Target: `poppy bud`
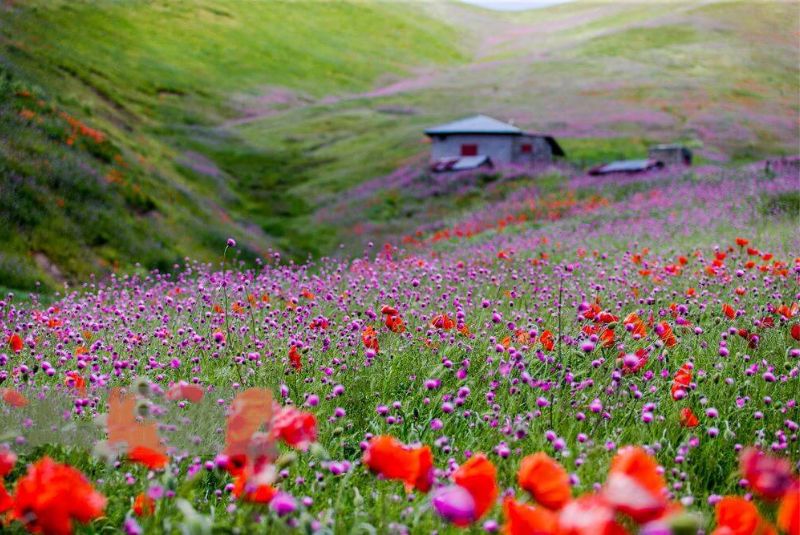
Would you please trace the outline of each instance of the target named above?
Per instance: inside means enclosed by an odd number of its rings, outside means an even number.
[[[150,395],[151,389],[149,380],[145,377],[137,377],[133,383],[134,390],[140,395],[146,397]]]
[[[322,460],[326,460],[330,458],[330,456],[326,449],[320,444],[317,442],[315,442],[310,445],[309,450],[310,454],[315,457]]]
[[[136,405],[136,413],[143,418],[145,418],[149,415],[150,411],[150,402],[146,400],[139,400]]]
[[[275,465],[277,469],[283,468],[292,464],[297,460],[298,456],[294,451],[290,451],[281,455],[275,462]]]
[[[685,513],[681,513],[673,516],[669,521],[669,525],[672,535],[695,535],[700,529],[703,519],[695,514]]]

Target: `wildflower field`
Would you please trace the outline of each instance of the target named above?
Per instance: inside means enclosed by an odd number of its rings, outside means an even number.
[[[179,265],[174,272],[96,280],[45,301],[36,296],[6,295],[0,303],[1,474],[0,511],[3,532],[82,533],[407,533],[502,532],[511,534],[678,533],[756,534],[800,532],[799,494],[800,252],[797,166],[786,165],[670,172],[642,177],[566,178],[555,194],[540,195],[535,181],[509,198],[367,251],[357,258],[286,263],[274,252],[249,269],[238,261],[235,237],[220,245],[220,263]]]

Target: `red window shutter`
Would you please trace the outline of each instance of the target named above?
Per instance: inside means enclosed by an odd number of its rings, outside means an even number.
[[[534,151],[533,150],[532,144],[522,144],[521,147],[521,153],[526,154],[530,154]]]
[[[474,156],[478,155],[478,148],[477,144],[461,144],[461,156]]]

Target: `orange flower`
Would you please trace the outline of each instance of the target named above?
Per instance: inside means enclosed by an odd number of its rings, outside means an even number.
[[[28,467],[28,473],[17,481],[14,497],[14,503],[9,515],[11,519],[19,521],[31,532],[59,535],[70,535],[73,530],[72,521],[87,523],[101,516],[106,505],[106,498],[94,489],[81,472],[70,466],[57,463],[48,457],[44,457]]]
[[[152,470],[156,470],[164,468],[167,464],[169,460],[168,456],[160,452],[144,446],[135,446],[127,455],[129,461],[143,465]]]
[[[376,330],[371,326],[366,326],[362,333],[362,342],[365,348],[374,350],[375,352],[379,351],[379,347]]]
[[[699,426],[699,421],[697,417],[690,408],[686,407],[681,409],[680,414],[680,423],[683,427],[692,428]]]
[[[666,491],[666,484],[655,459],[639,447],[629,446],[620,449],[612,461],[610,473],[602,492],[603,499],[618,511],[628,515],[637,523],[643,523],[657,518],[667,508]]]
[[[12,389],[0,389],[0,396],[4,402],[12,407],[16,408],[20,408],[26,406],[28,402],[27,398],[22,394],[16,390]]]
[[[513,498],[507,497],[503,503],[503,507],[505,519],[503,530],[504,535],[555,535],[559,532],[556,514],[542,507],[537,507],[516,502]]]
[[[149,516],[153,514],[155,509],[155,501],[150,497],[144,493],[140,493],[135,498],[132,509],[136,516]]]
[[[547,508],[557,510],[563,507],[571,498],[571,490],[569,482],[569,477],[565,469],[556,461],[543,452],[539,452],[523,458],[518,474],[518,481],[520,486],[531,494],[537,502]]]
[[[23,348],[23,341],[19,334],[15,333],[10,335],[7,341],[11,349],[15,352],[20,352]]]
[[[449,330],[455,327],[455,321],[451,318],[445,314],[440,314],[432,318],[430,325],[434,328],[438,329]]]
[[[415,488],[425,493],[431,488],[433,469],[433,457],[429,446],[414,448],[405,445],[388,435],[383,435],[372,438],[363,456],[363,463],[372,471],[380,475],[386,479],[403,481],[407,491]]]
[[[751,502],[737,496],[726,496],[719,501],[716,506],[715,511],[717,526],[712,535],[753,535],[761,533],[766,524],[761,517],[755,505]]]
[[[539,340],[543,347],[548,351],[552,351],[554,347],[554,338],[552,333],[548,330],[544,330],[540,336]]]
[[[800,480],[795,480],[791,487],[785,494],[780,504],[777,515],[777,521],[778,527],[789,535],[800,535]]]
[[[475,454],[453,473],[453,482],[467,490],[475,502],[475,519],[478,520],[492,508],[498,496],[498,488],[496,480],[496,469],[484,454]]]

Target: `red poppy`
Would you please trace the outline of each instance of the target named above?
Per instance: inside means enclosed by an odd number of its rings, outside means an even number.
[[[12,407],[16,408],[20,408],[26,406],[28,402],[27,398],[22,394],[16,390],[12,389],[0,389],[0,396],[4,402]]]
[[[432,318],[430,325],[434,328],[446,330],[449,330],[455,327],[455,321],[451,318],[445,314],[440,314]]]
[[[600,338],[603,347],[608,348],[613,347],[615,342],[615,337],[613,329],[604,329],[601,333],[599,338]]]
[[[496,480],[496,468],[484,454],[476,454],[458,468],[453,475],[453,482],[467,490],[472,496],[475,503],[475,519],[478,520],[492,508],[498,496],[498,488]]]
[[[395,333],[401,333],[405,331],[405,327],[404,323],[402,319],[399,315],[387,315],[385,320],[385,324],[387,328],[391,331]]]
[[[797,341],[800,341],[800,323],[796,323],[791,327],[790,332],[791,336]]]
[[[15,465],[17,460],[17,456],[11,451],[6,447],[0,447],[0,479],[8,475]]]
[[[429,446],[414,448],[405,445],[388,435],[382,435],[371,439],[363,457],[364,464],[372,471],[387,479],[403,481],[407,491],[414,488],[426,493],[431,488],[433,472],[433,457]]]
[[[699,426],[699,420],[692,410],[687,407],[681,409],[680,414],[680,423],[683,427],[692,428]]]
[[[19,334],[15,333],[10,335],[7,341],[12,351],[16,352],[20,352],[23,348],[23,341]]]
[[[735,240],[736,244],[740,247],[744,247],[748,245],[749,244],[749,240],[741,237],[737,237]]]
[[[302,370],[302,363],[301,356],[296,346],[292,345],[289,351],[289,357],[291,365],[295,370]]]
[[[628,374],[635,373],[642,369],[648,363],[649,359],[649,354],[645,348],[640,348],[633,354],[639,359],[631,366],[630,363],[626,363],[624,358],[625,354],[623,353],[619,353],[622,360],[623,367],[622,368],[623,373]]]
[[[607,503],[618,511],[628,515],[637,523],[643,523],[654,519],[664,512],[667,506],[666,491],[666,484],[655,459],[639,447],[629,446],[620,449],[612,461],[609,475],[602,492],[602,497]]]
[[[656,331],[659,337],[669,349],[677,344],[677,340],[670,325],[666,322],[661,322],[656,325]]]
[[[17,481],[13,505],[9,517],[23,523],[28,531],[35,533],[42,533],[58,535],[71,534],[73,530],[72,520],[82,523],[87,523],[101,516],[106,505],[106,498],[94,489],[81,472],[70,466],[57,463],[48,457],[44,457],[28,467],[27,474]]]
[[[153,470],[163,469],[167,464],[169,460],[168,456],[161,452],[144,446],[135,446],[127,455],[129,461],[139,464],[141,464]]]
[[[680,399],[678,392],[682,391],[687,394],[692,378],[692,367],[689,363],[685,363],[676,373],[671,388],[672,399],[676,400]]]
[[[557,510],[564,506],[571,498],[571,488],[569,482],[569,477],[565,469],[556,461],[543,452],[539,452],[523,458],[518,474],[518,481],[520,486],[531,494],[538,503],[550,509]]]
[[[373,350],[377,352],[379,351],[379,345],[375,329],[371,326],[366,326],[362,333],[362,342],[365,348]]]
[[[270,483],[273,478],[272,473],[264,470],[254,475],[252,474],[250,469],[246,469],[235,477],[234,482],[234,487],[232,491],[233,496],[244,501],[251,503],[264,505],[269,504],[278,492]]]
[[[796,480],[785,494],[780,504],[777,514],[777,521],[778,527],[789,535],[800,535],[800,480]]]
[[[84,378],[76,371],[71,371],[66,373],[65,385],[73,388],[82,396],[84,396],[86,392],[86,382]]]
[[[199,403],[204,396],[204,392],[203,388],[197,385],[187,383],[183,381],[181,381],[172,385],[166,394],[167,399],[174,401],[181,400],[187,400],[193,403]]]
[[[288,445],[305,451],[317,438],[317,431],[316,420],[313,414],[300,411],[292,407],[283,407],[276,412],[272,420],[271,427],[271,433],[273,438],[282,440]]]
[[[753,535],[759,533],[763,533],[766,524],[760,515],[755,505],[751,502],[737,496],[726,496],[716,504],[715,511],[717,527],[711,535]]]
[[[555,535],[559,532],[557,518],[556,514],[549,510],[543,507],[537,507],[516,502],[513,498],[507,497],[503,503],[503,507],[505,519],[503,530],[504,535]]]
[[[381,309],[381,314],[384,315],[391,316],[395,316],[399,315],[397,310],[395,308],[388,305],[383,305]]]
[[[558,517],[559,535],[627,535],[626,531],[615,519],[615,511],[600,496],[593,494],[587,494],[570,502],[561,509]]]
[[[13,507],[13,498],[8,493],[2,481],[0,481],[0,515],[1,515]]]
[[[270,390],[258,388],[250,388],[238,394],[233,401],[227,420],[225,455],[236,458],[240,456],[246,461],[253,456],[253,437],[263,425],[271,421],[273,408],[272,396]],[[269,443],[257,453],[265,455],[265,450],[269,450]]]
[[[107,401],[109,406],[107,421],[108,442],[112,445],[124,443],[128,448],[128,457],[133,462],[139,462],[153,468],[166,463],[163,447],[160,443],[157,426],[154,422],[140,422],[136,420],[135,411],[137,401],[135,394],[129,393],[123,396],[119,388],[113,388]]]
[[[736,310],[730,305],[726,303],[722,305],[722,311],[727,318],[731,319],[735,319],[736,315]]]
[[[627,329],[629,329],[632,334],[640,338],[646,337],[647,331],[644,323],[638,315],[634,313],[630,313],[629,315],[624,318],[623,323]]]
[[[740,456],[740,470],[749,483],[750,488],[763,498],[770,500],[778,500],[788,491],[793,482],[792,463],[787,459],[766,454],[755,448],[746,448]]]
[[[132,509],[135,515],[140,517],[143,516],[151,516],[155,510],[155,501],[150,497],[144,493],[140,493],[135,498]]]
[[[552,351],[554,347],[554,338],[552,333],[548,330],[544,330],[540,336],[539,340],[543,347],[548,351]]]

